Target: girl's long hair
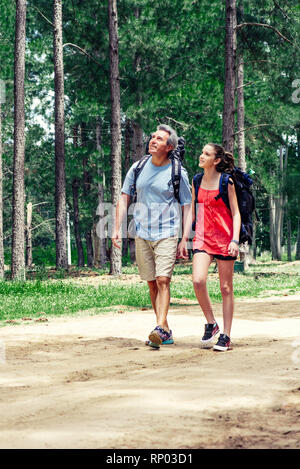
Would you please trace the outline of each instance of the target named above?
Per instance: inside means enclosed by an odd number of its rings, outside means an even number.
[[[234,169],[235,164],[234,163],[234,156],[229,152],[225,151],[225,149],[220,145],[213,143],[208,143],[208,145],[213,147],[216,153],[215,158],[219,158],[221,159],[220,163],[216,166],[216,170],[219,172],[224,173],[232,173]]]

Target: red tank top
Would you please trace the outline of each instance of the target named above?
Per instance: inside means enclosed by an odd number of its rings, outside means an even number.
[[[214,198],[219,194],[219,190],[207,190],[200,187],[198,193],[198,199],[196,231],[193,241],[193,249],[203,250],[210,254],[216,254],[226,256],[228,256],[228,247],[233,237],[233,222],[231,212],[221,198],[217,200]]]

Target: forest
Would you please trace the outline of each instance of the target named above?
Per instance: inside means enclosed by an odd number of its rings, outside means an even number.
[[[26,279],[27,273],[38,266],[50,266],[66,270],[70,265],[108,270],[112,274],[120,274],[123,264],[134,260],[133,241],[124,240],[121,253],[112,247],[108,231],[105,237],[98,237],[97,227],[102,218],[108,216],[104,209],[109,204],[116,205],[124,177],[131,164],[143,156],[148,136],[159,123],[170,124],[185,141],[185,166],[191,179],[198,170],[198,156],[206,142],[219,142],[234,153],[237,166],[252,174],[258,217],[255,221],[255,234],[251,252],[253,259],[268,250],[274,260],[300,260],[300,5],[298,0],[130,0],[0,0],[0,278]]]

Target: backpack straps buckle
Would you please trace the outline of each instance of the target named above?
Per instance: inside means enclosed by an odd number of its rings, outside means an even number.
[[[179,190],[180,186],[181,172],[181,165],[180,161],[176,158],[172,158],[174,159],[171,159],[172,167],[172,177],[171,175],[174,191],[174,196],[176,200],[180,203]]]

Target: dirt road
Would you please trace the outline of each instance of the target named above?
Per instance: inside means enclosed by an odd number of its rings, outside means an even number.
[[[108,315],[90,316],[84,313],[78,317],[49,318],[44,322],[25,321],[20,326],[8,325],[0,330],[0,448],[174,448],[300,448],[300,296],[247,301],[237,301],[232,333],[233,349],[225,353],[200,348],[199,339],[202,334],[204,321],[197,306],[181,304],[170,308],[169,321],[174,331],[175,345],[162,347],[157,351],[145,346],[144,342],[153,325],[153,313],[149,311],[124,312],[123,307]],[[216,305],[217,317],[221,325],[221,306]]]

